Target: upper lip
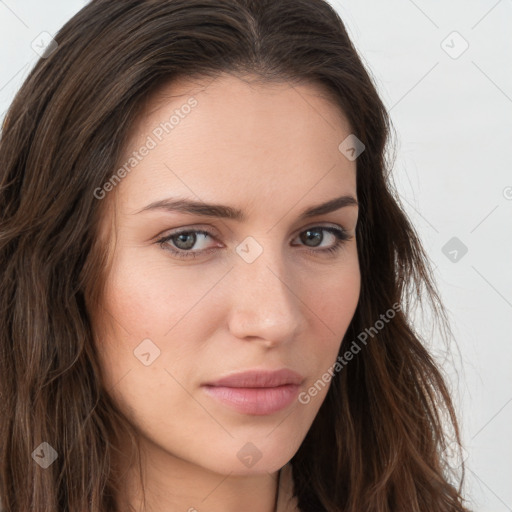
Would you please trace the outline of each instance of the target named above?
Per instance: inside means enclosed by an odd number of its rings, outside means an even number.
[[[296,372],[286,368],[274,371],[256,369],[229,375],[214,381],[203,384],[208,386],[246,388],[263,388],[274,387],[293,384],[298,385],[303,382],[304,377]]]

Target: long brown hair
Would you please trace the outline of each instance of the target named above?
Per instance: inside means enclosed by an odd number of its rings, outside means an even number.
[[[363,351],[334,376],[326,399],[292,462],[297,499],[302,512],[452,512],[465,510],[461,493],[463,471],[452,475],[443,455],[450,440],[460,446],[454,407],[441,373],[412,324],[408,308],[415,299],[427,298],[436,318],[447,324],[426,254],[390,183],[390,162],[386,157],[391,125],[384,106],[337,13],[322,0],[92,0],[55,35],[57,45],[38,61],[9,108],[0,142],[0,404],[0,494],[5,511],[114,511],[119,474],[114,464],[119,439],[127,433],[134,439],[130,426],[101,386],[101,373],[94,347],[90,304],[99,304],[108,262],[108,247],[98,231],[99,221],[106,212],[108,201],[99,201],[93,192],[111,178],[130,130],[147,99],[158,87],[180,76],[216,77],[221,73],[253,74],[267,81],[310,82],[322,87],[348,118],[353,132],[366,146],[357,160],[357,192],[360,209],[356,234],[361,276],[361,298],[340,349],[342,356],[362,332],[373,333]],[[59,454],[56,462],[44,470],[30,456],[45,441]],[[376,333],[370,329],[395,302],[401,305],[391,321]]]

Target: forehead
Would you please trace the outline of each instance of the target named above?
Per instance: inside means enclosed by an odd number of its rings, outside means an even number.
[[[285,127],[296,135],[299,131],[311,137],[311,132],[321,128],[319,135],[326,135],[327,131],[335,132],[350,133],[350,124],[335,99],[334,93],[323,85],[315,83],[300,83],[277,81],[266,81],[252,75],[240,77],[229,74],[222,74],[215,78],[195,78],[180,77],[158,88],[146,104],[146,108],[138,123],[138,128],[148,130],[163,120],[167,120],[174,111],[182,119],[188,115],[186,104],[193,98],[200,108],[194,108],[195,118],[208,125],[214,122],[215,133],[210,133],[209,138],[226,134],[235,134],[237,139],[241,139],[249,132],[261,136],[266,132],[273,136],[272,130]],[[303,122],[295,123],[298,119]]]
[[[126,163],[140,148],[151,146],[122,183],[119,192],[134,208],[170,195],[192,196],[233,204],[233,199],[263,198],[275,201],[298,201],[300,197],[316,189],[316,195],[356,192],[356,164],[341,154],[337,146],[352,132],[349,123],[327,92],[317,85],[286,82],[263,82],[227,75],[222,75],[214,79],[200,79],[182,78],[161,86],[150,98],[133,129],[121,162]]]

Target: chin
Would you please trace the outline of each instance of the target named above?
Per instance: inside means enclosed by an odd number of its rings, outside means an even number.
[[[268,438],[268,431],[259,441],[255,439],[253,441],[247,440],[242,441],[233,439],[229,446],[219,446],[217,443],[217,450],[211,454],[208,461],[203,461],[203,465],[220,474],[229,474],[240,476],[274,473],[287,464],[297,451],[299,447],[290,446],[290,443],[274,440],[274,442]]]

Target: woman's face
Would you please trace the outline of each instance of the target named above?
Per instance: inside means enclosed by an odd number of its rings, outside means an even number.
[[[342,113],[312,85],[250,84],[232,76],[224,75],[203,85],[182,79],[162,89],[149,103],[126,148],[117,177],[124,177],[105,186],[106,200],[115,199],[115,216],[103,219],[105,227],[115,220],[116,245],[95,331],[107,391],[136,428],[145,447],[163,460],[178,460],[220,473],[244,474],[276,471],[294,456],[311,425],[329,388],[321,376],[335,363],[342,339],[355,311],[361,289],[355,233],[358,214],[357,204],[339,204],[325,212],[312,209],[346,195],[357,200],[355,161],[344,156],[337,147],[352,133]],[[285,373],[266,380],[257,374],[254,380],[218,383],[219,379],[243,372],[272,372],[285,369],[295,372],[295,380]],[[346,233],[346,240],[338,240],[339,229]],[[316,383],[316,393],[307,391]],[[188,200],[199,205],[186,207]]]

